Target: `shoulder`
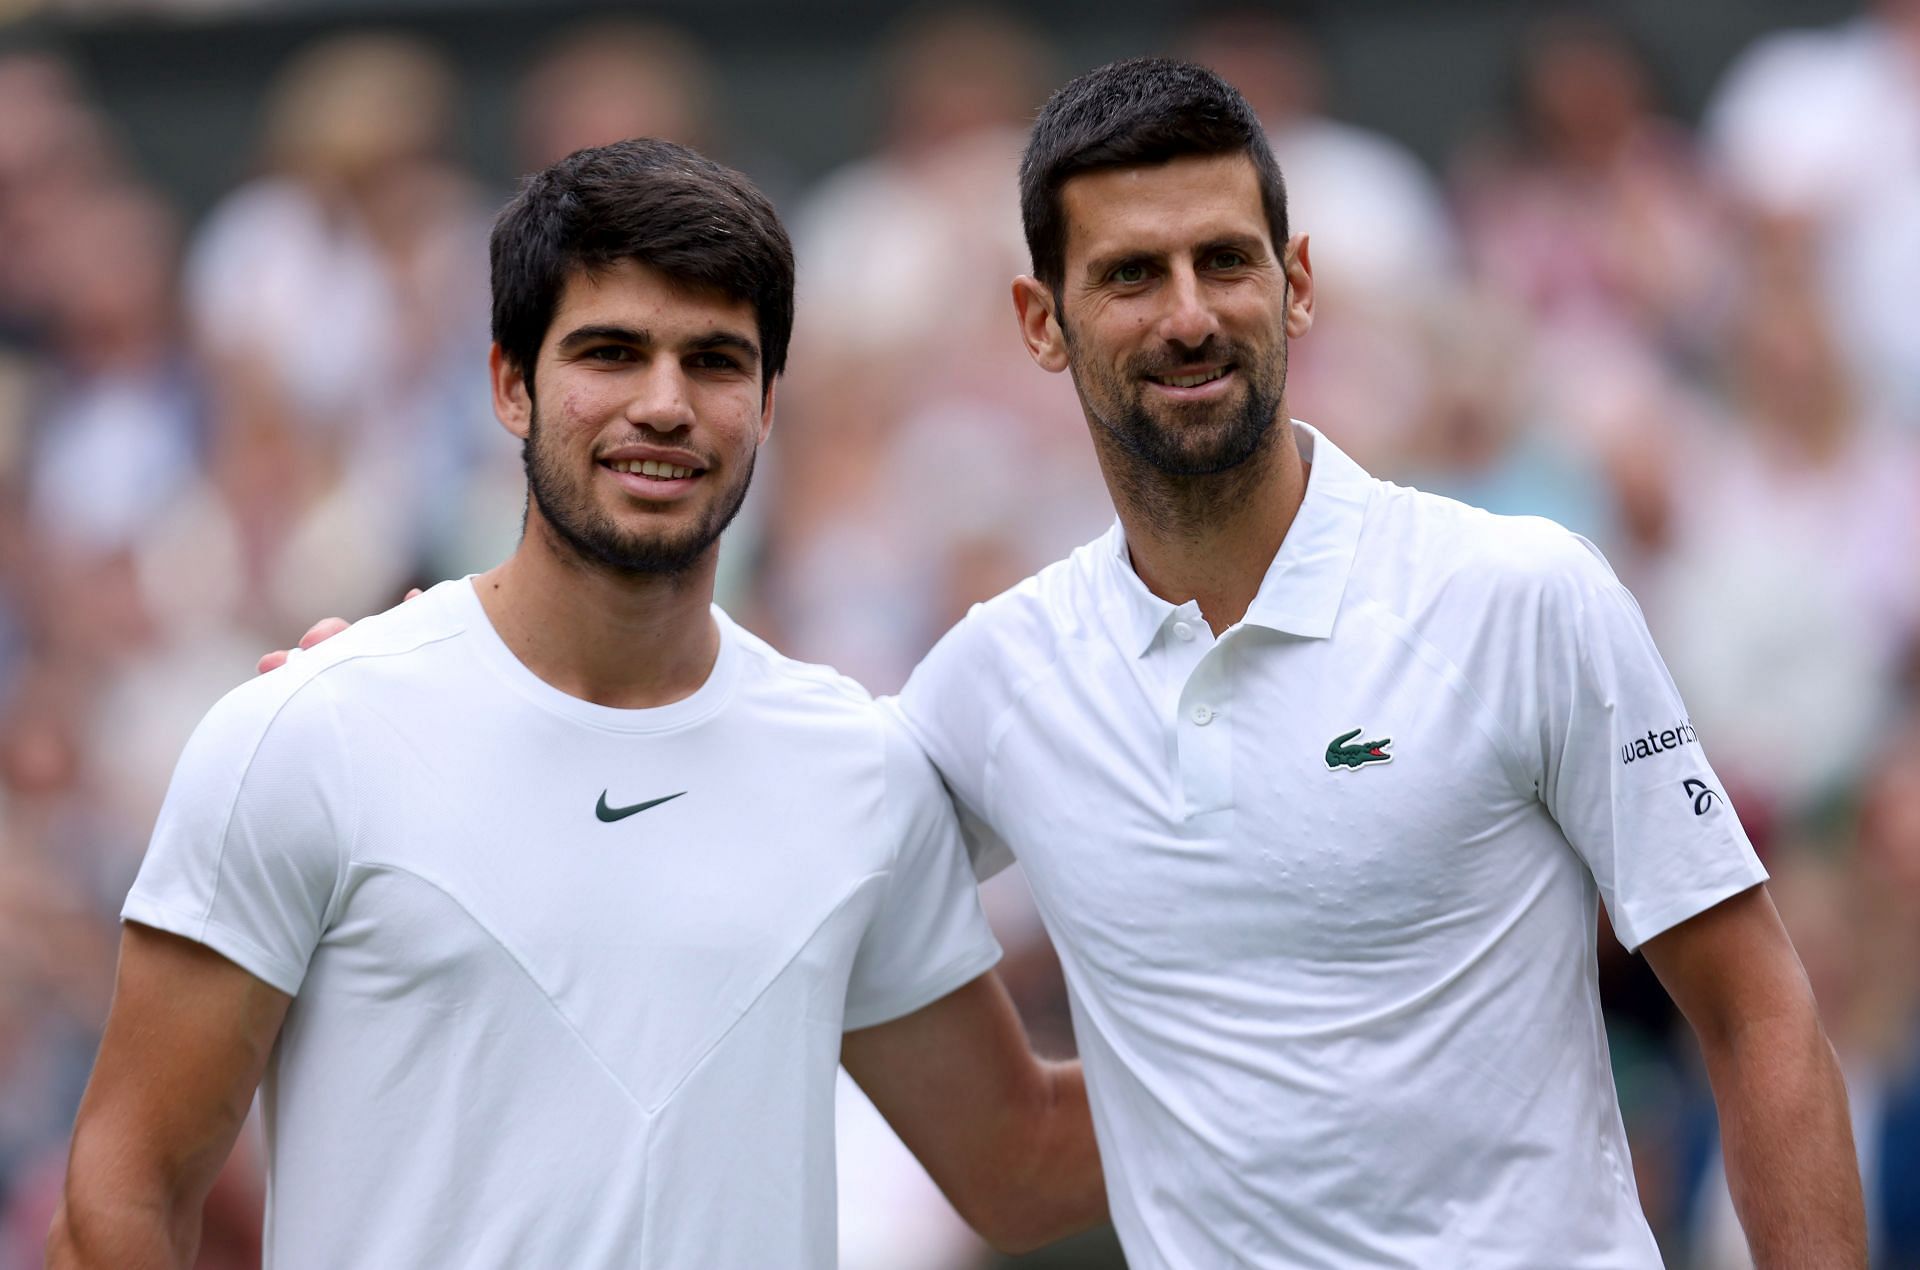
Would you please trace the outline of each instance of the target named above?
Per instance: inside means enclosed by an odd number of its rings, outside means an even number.
[[[787,656],[716,608],[716,618],[721,624],[722,638],[730,643],[741,663],[740,672],[743,688],[763,704],[787,703],[798,713],[854,720],[878,717],[879,710],[870,692],[860,683],[832,667]]]
[[[937,646],[934,654],[957,657],[978,668],[989,668],[1018,680],[1024,673],[1047,668],[1067,651],[1104,629],[1104,615],[1111,606],[1106,565],[1114,547],[1111,533],[1085,545],[996,596],[974,605]]]
[[[395,675],[417,674],[421,667],[444,669],[444,658],[431,649],[467,632],[472,618],[460,606],[457,589],[470,586],[464,579],[440,584],[421,597],[355,623],[345,631],[308,650],[294,652],[282,667],[242,683],[226,695],[209,714],[207,723],[264,734],[270,730],[288,731],[320,714],[333,714],[360,701],[377,700]]]
[[[1361,542],[1361,565],[1370,583],[1400,577],[1404,587],[1433,589],[1464,585],[1503,592],[1563,589],[1618,585],[1602,553],[1590,541],[1552,520],[1540,516],[1495,514],[1445,497],[1383,482],[1370,509]]]
[[[949,782],[967,789],[989,751],[996,724],[1036,686],[1052,675],[1105,626],[1112,601],[1103,582],[1115,545],[1111,532],[993,598],[973,606],[919,663],[894,704],[909,730]]]
[[[1106,627],[1112,602],[1103,572],[1113,548],[1111,536],[1103,536],[994,597],[974,605],[922,660],[900,694],[899,707],[923,742],[936,731],[962,725],[970,733],[977,733]]]
[[[308,650],[293,652],[285,666],[260,678],[263,683],[282,680],[292,692],[309,683],[325,681],[331,689],[345,693],[365,691],[364,682],[395,662],[435,662],[438,655],[428,652],[433,646],[468,634],[480,612],[468,580],[458,579],[440,583],[419,597],[355,622],[342,633]]]
[[[1369,510],[1356,559],[1353,592],[1394,614],[1429,640],[1464,654],[1466,644],[1483,651],[1498,643],[1553,634],[1576,622],[1594,599],[1626,594],[1600,551],[1585,538],[1543,517],[1498,515],[1439,496],[1384,483]]]
[[[731,710],[740,711],[756,731],[781,736],[784,744],[806,748],[829,747],[844,758],[859,755],[865,771],[872,771],[884,764],[890,715],[863,685],[832,667],[789,657],[715,609],[723,634],[739,663]]]
[[[890,801],[902,798],[914,803],[939,794],[939,782],[926,756],[898,715],[858,682],[828,666],[806,662],[784,655],[722,614],[723,632],[742,660],[742,687],[759,719],[781,723],[844,750],[847,742],[865,742],[873,763],[880,769]]]

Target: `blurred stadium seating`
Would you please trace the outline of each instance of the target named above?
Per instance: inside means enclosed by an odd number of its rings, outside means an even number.
[[[1877,1265],[1920,1267],[1920,320],[1920,2],[1619,5],[1530,20],[1509,4],[1198,8],[1176,22],[1143,0],[980,10],[730,5],[724,38],[703,7],[668,3],[644,21],[536,3],[0,2],[0,1270],[35,1266],[111,982],[118,910],[184,735],[215,697],[318,615],[382,609],[411,584],[489,566],[511,546],[521,499],[517,452],[486,407],[485,228],[513,173],[584,145],[643,132],[697,143],[763,181],[794,227],[801,281],[793,367],[753,502],[727,546],[725,603],[790,654],[835,663],[884,692],[966,607],[1097,533],[1110,515],[1069,385],[1025,364],[1004,285],[1024,264],[1012,180],[1025,119],[1061,77],[1117,54],[1160,50],[1205,59],[1240,84],[1269,124],[1322,285],[1319,325],[1294,351],[1291,405],[1377,472],[1501,511],[1548,514],[1598,542],[1640,599],[1700,732],[1768,863],[1851,1084]],[[1717,1160],[1710,1098],[1686,1033],[1644,965],[1608,942],[1599,950],[1618,1079],[1646,1210],[1675,1267],[1745,1266]],[[956,1270],[993,1264],[855,1096],[843,1115],[843,1238],[848,1268]],[[1057,969],[1016,879],[989,888],[1012,985],[1043,1047],[1072,1047]],[[257,1265],[258,1168],[243,1148],[210,1206],[205,1267]],[[1100,1238],[1021,1265],[1118,1265]]]

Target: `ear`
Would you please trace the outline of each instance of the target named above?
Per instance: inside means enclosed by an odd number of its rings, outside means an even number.
[[[1023,340],[1031,357],[1042,369],[1058,374],[1068,367],[1068,356],[1064,334],[1054,310],[1054,298],[1051,290],[1034,277],[1024,275],[1015,279],[1012,285],[1013,301]]]
[[[758,438],[758,444],[764,445],[772,430],[775,408],[775,392],[778,380],[777,376],[768,381],[763,396],[763,406]]]
[[[1315,293],[1311,267],[1308,235],[1299,232],[1289,239],[1283,257],[1283,265],[1289,288],[1288,306],[1286,316],[1286,333],[1289,338],[1299,338],[1307,333],[1313,322]]]
[[[510,361],[496,341],[489,349],[489,366],[494,414],[504,428],[517,438],[525,440],[529,434],[533,409],[531,394],[523,372]]]

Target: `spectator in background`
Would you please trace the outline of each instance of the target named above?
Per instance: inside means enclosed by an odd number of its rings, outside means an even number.
[[[1664,452],[1669,549],[1650,565],[1642,596],[1651,624],[1729,783],[1743,792],[1742,813],[1800,815],[1845,792],[1879,744],[1903,656],[1920,625],[1920,460],[1911,436],[1886,427],[1865,411],[1838,339],[1818,304],[1818,260],[1802,245],[1770,233],[1758,237],[1742,268],[1746,282],[1726,333],[1724,385],[1725,427]]]
[[[481,291],[485,209],[477,188],[449,157],[449,127],[454,108],[453,74],[432,48],[395,36],[349,33],[302,51],[280,76],[266,108],[266,174],[242,187],[215,209],[194,246],[188,277],[188,306],[214,372],[216,470],[239,479],[215,481],[211,494],[231,525],[251,611],[282,615],[346,605],[354,612],[382,606],[418,568],[424,542],[443,510],[434,497],[457,488],[465,466],[467,424],[481,404],[460,386],[485,344]]]
[[[87,359],[78,307],[115,301],[102,293],[103,270],[92,270],[88,297],[77,300],[61,295],[68,282],[61,272],[77,245],[71,226],[99,199],[123,196],[129,188],[103,121],[84,100],[72,73],[63,62],[39,52],[0,53],[0,244],[0,408],[0,689],[9,681],[35,618],[27,610],[31,592],[49,578],[49,569],[25,523],[27,494],[36,481],[29,468],[43,461],[48,412],[59,403],[74,405],[71,354]],[[109,356],[124,368],[124,347]],[[71,515],[86,517],[83,506]]]
[[[715,139],[711,134],[715,97],[712,73],[705,54],[686,33],[662,23],[624,18],[590,20],[564,30],[543,52],[521,81],[515,125],[520,171],[538,171],[578,150],[632,137],[654,137],[708,152]]]
[[[825,656],[877,692],[897,688],[920,655],[970,604],[1011,584],[1103,524],[1109,516],[1069,391],[1029,373],[1009,319],[1008,283],[1025,265],[1013,180],[1027,123],[1045,92],[1047,52],[1037,33],[1002,12],[954,7],[912,17],[889,34],[882,52],[885,134],[879,153],[827,176],[794,217],[800,286],[794,374],[782,390],[783,430],[767,456],[778,465],[777,503],[770,510],[769,615],[797,656]]]
[[[204,412],[198,379],[183,337],[176,301],[177,231],[170,213],[148,192],[122,181],[99,189],[44,226],[35,256],[50,280],[43,306],[46,374],[34,402],[27,498],[29,522],[49,574],[85,575],[87,559],[132,550],[195,476],[201,457]]]
[[[1179,41],[1185,57],[1214,70],[1241,91],[1265,126],[1287,184],[1291,222],[1308,234],[1319,297],[1314,340],[1297,349],[1288,375],[1296,410],[1322,427],[1361,464],[1386,475],[1411,471],[1413,445],[1434,407],[1441,308],[1458,289],[1458,251],[1444,201],[1428,169],[1404,146],[1381,134],[1328,116],[1329,72],[1316,33],[1304,19],[1252,5],[1218,9],[1192,26]]]
[[[118,160],[101,119],[84,100],[69,66],[50,55],[33,50],[0,54],[0,183],[0,238],[9,248],[0,254],[0,347],[28,345],[37,333],[49,280],[36,255],[37,235],[60,210],[69,208],[118,176]]]
[[[1726,182],[1762,218],[1807,227],[1819,256],[1816,289],[1828,302],[1842,351],[1870,407],[1909,430],[1920,429],[1920,326],[1911,315],[1912,282],[1920,276],[1920,0],[1871,0],[1856,19],[1838,27],[1768,34],[1741,56],[1728,71],[1706,113],[1705,136]]]
[[[1592,455],[1563,419],[1549,414],[1554,397],[1532,372],[1530,332],[1521,314],[1500,298],[1465,290],[1450,307],[1452,321],[1430,326],[1427,337],[1432,363],[1428,411],[1394,457],[1393,467],[1413,485],[1503,515],[1544,515],[1602,545],[1617,538],[1614,510],[1604,485],[1592,479]]]
[[[1729,285],[1739,266],[1729,246],[1733,226],[1710,184],[1687,129],[1664,114],[1650,57],[1621,26],[1590,11],[1565,10],[1527,27],[1514,53],[1508,118],[1500,132],[1469,143],[1455,161],[1452,177],[1472,276],[1490,304],[1516,312],[1525,334],[1509,345],[1538,428],[1521,432],[1534,463],[1517,465],[1494,493],[1511,509],[1543,512],[1603,543],[1621,576],[1638,587],[1672,549],[1674,502],[1669,481],[1694,479],[1693,463],[1675,459],[1711,446],[1715,406],[1695,386],[1711,370]],[[1443,480],[1475,502],[1483,490]],[[1528,492],[1545,495],[1535,507],[1523,505]],[[1690,701],[1702,695],[1682,676]]]
[[[1522,42],[1514,74],[1513,117],[1505,135],[1472,146],[1458,166],[1457,190],[1475,273],[1555,338],[1594,342],[1578,351],[1599,352],[1609,340],[1650,341],[1665,355],[1698,361],[1698,337],[1726,274],[1725,225],[1685,130],[1661,113],[1648,57],[1623,29],[1592,15],[1564,15],[1533,25]]]
[[[1920,706],[1910,697],[1906,716],[1867,785],[1853,885],[1866,920],[1855,971],[1864,982],[1863,1026],[1868,1028],[1868,1052],[1878,1081],[1876,1127],[1868,1139],[1872,1156],[1864,1172],[1876,1264],[1891,1267],[1920,1266]]]

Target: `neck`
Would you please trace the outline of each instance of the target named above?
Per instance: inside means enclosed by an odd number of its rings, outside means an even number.
[[[1198,477],[1169,476],[1151,469],[1094,430],[1099,459],[1127,539],[1132,566],[1150,592],[1175,605],[1196,601],[1215,635],[1243,619],[1304,498],[1308,468],[1299,455],[1284,406],[1262,449],[1238,467],[1223,473]]]
[[[619,708],[652,708],[685,699],[703,685],[719,653],[719,633],[710,613],[718,549],[712,549],[693,567],[678,575],[626,575],[581,558],[543,521],[537,507],[529,509],[527,532],[509,560],[475,580],[477,592],[490,621],[513,654],[536,675],[559,690],[592,703]]]

